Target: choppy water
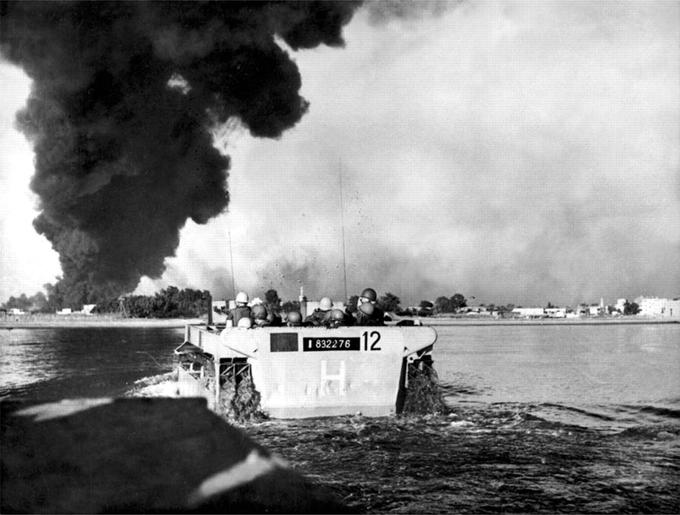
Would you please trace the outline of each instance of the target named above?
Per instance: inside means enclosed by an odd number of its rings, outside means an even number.
[[[519,511],[524,512],[680,512],[680,325],[439,326],[434,358],[450,413],[442,416],[367,419],[348,417],[294,421],[271,421],[247,426],[248,432],[313,480],[335,492],[358,511],[426,513]],[[133,388],[138,380],[151,382],[172,368],[172,350],[182,339],[181,329],[40,329],[0,331],[0,398],[48,399],[79,396],[121,395]]]
[[[173,363],[173,349],[182,342],[183,330],[162,328],[52,328],[48,329],[0,329],[0,398],[8,397],[31,400],[58,399],[69,397],[120,396],[134,386],[134,381],[172,370]]]
[[[437,328],[440,337],[435,349],[436,368],[444,384],[448,403],[516,403],[533,408],[536,414],[559,422],[606,428],[625,428],[632,424],[662,422],[680,417],[680,324],[649,325],[569,325],[547,326],[535,325],[495,327],[491,326],[456,327],[446,326]]]

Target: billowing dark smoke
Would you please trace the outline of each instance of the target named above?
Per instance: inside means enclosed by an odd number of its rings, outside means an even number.
[[[17,117],[18,125],[35,147],[35,173],[30,186],[39,195],[41,212],[34,222],[35,229],[47,237],[59,254],[64,277],[59,286],[71,302],[97,301],[101,297],[133,290],[141,275],[156,277],[162,273],[164,258],[175,253],[179,230],[189,218],[201,224],[225,210],[229,199],[226,185],[229,160],[214,148],[210,128],[236,117],[257,137],[276,137],[300,120],[308,104],[299,94],[301,79],[296,65],[274,40],[277,35],[294,49],[342,45],[341,29],[351,18],[357,4],[346,2],[172,2],[2,2],[0,9],[0,49],[4,57],[21,66],[34,82],[27,106]]]

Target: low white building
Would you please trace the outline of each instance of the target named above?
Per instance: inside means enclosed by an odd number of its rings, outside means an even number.
[[[578,317],[585,316],[589,314],[589,309],[588,305],[584,304],[579,304],[574,310],[574,314]]]
[[[462,309],[468,315],[479,316],[490,316],[491,314],[485,306],[471,306]]]
[[[72,313],[72,309],[70,308],[64,308],[62,309],[57,311],[56,314],[59,315],[71,315]]]
[[[638,305],[640,309],[638,315],[652,317],[669,317],[680,318],[680,298],[673,299],[653,297],[638,297],[635,301]]]
[[[675,298],[670,300],[669,300],[666,306],[666,315],[670,317],[680,318],[680,298]]]
[[[532,318],[541,317],[545,316],[545,312],[544,308],[539,307],[521,308],[522,307],[513,309],[512,313],[522,317],[528,318]]]
[[[545,314],[550,318],[566,318],[567,315],[566,308],[545,308]]]
[[[82,308],[81,313],[89,315],[93,314],[92,313],[92,312],[96,306],[96,304],[84,304]]]

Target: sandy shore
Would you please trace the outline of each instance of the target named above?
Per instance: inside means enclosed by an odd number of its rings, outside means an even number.
[[[9,316],[0,317],[0,329],[46,328],[67,327],[79,328],[98,327],[151,327],[164,328],[183,327],[187,324],[197,324],[204,323],[204,320],[196,318],[192,319],[175,319],[124,318],[110,315],[31,315]]]

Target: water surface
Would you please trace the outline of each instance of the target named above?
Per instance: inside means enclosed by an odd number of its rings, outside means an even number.
[[[33,400],[56,399],[72,397],[120,396],[124,394],[136,380],[172,370],[173,349],[182,342],[183,329],[170,328],[40,328],[36,329],[0,329],[0,397]]]
[[[680,324],[619,325],[565,325],[465,326],[442,326],[436,328],[439,335],[434,354],[440,379],[446,384],[447,402],[518,403],[540,406],[544,415],[579,424],[618,425],[657,420],[656,414],[662,419],[680,409]]]
[[[522,512],[547,513],[618,513],[623,512],[680,513],[680,325],[651,325],[440,326],[433,356],[450,412],[442,415],[370,418],[344,417],[290,421],[273,420],[244,426],[248,433],[315,482],[332,490],[357,512],[383,513]],[[172,369],[172,351],[182,340],[181,329],[60,329],[0,330],[0,396],[32,400],[129,394],[138,380],[152,382]]]

